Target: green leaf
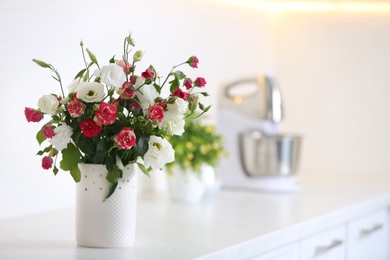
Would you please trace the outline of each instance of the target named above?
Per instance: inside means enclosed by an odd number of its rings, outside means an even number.
[[[43,61],[35,59],[32,59],[33,63],[34,62],[41,67],[46,68],[51,68],[51,65]]]
[[[87,82],[89,78],[89,72],[88,69],[84,75],[83,80],[83,81]]]
[[[138,155],[141,156],[142,156],[147,152],[149,143],[148,145],[148,143],[150,138],[149,136],[138,136],[137,139],[136,143],[137,143],[136,147]]]
[[[73,178],[75,182],[79,182],[81,179],[81,173],[78,167],[78,165],[77,165],[71,169],[70,172],[70,173]]]
[[[206,97],[210,95],[206,92],[201,92],[199,93]]]
[[[156,83],[153,84],[153,85],[158,93],[161,94],[161,88],[162,90],[161,86],[160,86]]]
[[[104,159],[106,156],[108,148],[107,142],[105,139],[101,139],[98,143],[95,153],[94,157],[93,158],[93,163],[98,164],[99,164],[103,163]]]
[[[86,47],[87,54],[88,52],[89,57],[93,63],[97,64],[98,63],[95,55],[87,48]]]
[[[113,171],[115,163],[116,157],[115,159],[115,155],[113,156],[107,156],[106,161],[106,168],[108,172],[109,172]]]
[[[122,177],[122,172],[115,163],[113,166],[113,170],[107,173],[106,179],[111,183],[115,183],[119,180],[118,179]]]
[[[179,71],[175,71],[174,74],[175,78],[179,80],[186,78],[186,76],[183,72],[178,70]]]
[[[139,163],[137,163],[137,164],[143,173],[147,175],[149,177],[150,177],[150,173],[149,172],[151,168],[147,169],[143,164]]]
[[[42,129],[36,134],[36,138],[40,146],[47,138],[44,136],[43,131],[43,126]]]
[[[115,54],[109,61],[110,64],[115,63]]]
[[[175,79],[168,83],[172,84],[171,85],[170,90],[171,93],[173,93],[175,89],[179,88],[180,82],[179,80],[175,78]]]
[[[95,152],[95,150],[92,139],[84,136],[85,135],[81,134],[80,135],[78,139],[78,146],[81,151],[86,154],[90,156],[92,156]]]
[[[75,172],[74,168],[76,167],[77,169],[77,166],[80,161],[80,154],[78,149],[71,143],[69,143],[67,147],[68,148],[63,149],[62,152],[62,159],[60,163],[60,168],[66,171],[71,171],[72,176],[73,176],[72,171]]]
[[[77,75],[76,75],[74,79],[81,78],[84,74],[87,69],[83,69],[79,71]]]
[[[111,184],[111,185],[105,198],[104,201],[110,197],[114,192],[115,191],[118,184],[119,183],[115,183]]]

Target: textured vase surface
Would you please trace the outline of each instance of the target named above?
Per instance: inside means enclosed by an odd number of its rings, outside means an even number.
[[[108,199],[104,200],[109,188],[109,183],[106,179],[107,171],[105,165],[95,164],[79,164],[79,168],[81,172],[81,180],[76,186],[76,240],[78,245],[89,247],[102,247],[107,248],[128,247],[134,244],[136,229],[137,186],[137,168],[132,165],[126,166],[123,170],[123,178],[119,180],[118,185],[114,193]]]

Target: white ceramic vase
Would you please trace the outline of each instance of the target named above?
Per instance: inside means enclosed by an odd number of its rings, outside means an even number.
[[[194,203],[199,202],[202,198],[204,194],[206,186],[203,177],[203,173],[196,173],[189,169],[184,170],[177,166],[176,166],[172,173],[168,175],[167,181],[169,193],[172,200],[174,201],[186,203]]]
[[[95,164],[79,164],[79,168],[81,172],[81,180],[76,186],[76,240],[78,245],[89,247],[102,247],[107,248],[128,247],[134,244],[136,228],[137,187],[137,168],[133,165],[126,166],[123,170],[123,179],[119,180],[118,186],[113,194],[108,199],[104,200],[109,188],[109,183],[106,179],[107,171],[105,165]]]

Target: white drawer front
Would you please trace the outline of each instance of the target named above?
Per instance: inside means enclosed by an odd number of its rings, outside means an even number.
[[[345,260],[345,245],[346,229],[344,225],[342,225],[337,227],[327,230],[304,239],[300,243],[300,259],[303,260],[307,259],[324,260],[339,260]]]
[[[293,243],[293,244],[277,249],[268,253],[257,256],[255,257],[249,259],[251,260],[298,260],[298,245],[297,243]]]
[[[389,222],[387,208],[367,215],[352,221],[348,225],[348,235],[347,254],[348,260],[364,260],[368,259],[383,260],[389,259],[388,251],[390,246],[389,235]]]

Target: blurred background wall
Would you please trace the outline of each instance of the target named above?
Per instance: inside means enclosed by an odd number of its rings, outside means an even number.
[[[71,177],[61,171],[55,178],[51,171],[41,170],[40,157],[33,155],[40,149],[34,138],[39,125],[33,123],[27,124],[23,113],[24,107],[36,107],[37,101],[43,94],[59,92],[59,88],[48,72],[32,63],[31,58],[41,59],[53,64],[59,71],[66,85],[83,66],[79,43],[82,39],[85,45],[95,53],[101,64],[105,63],[115,54],[120,58],[123,38],[131,31],[136,41],[136,49],[144,49],[146,53],[143,64],[145,68],[152,63],[161,74],[168,73],[172,65],[182,62],[192,55],[197,55],[200,60],[198,75],[207,78],[207,91],[212,95],[205,103],[216,103],[218,99],[218,88],[231,81],[271,71],[277,76],[285,103],[285,119],[280,126],[282,131],[303,134],[304,140],[301,167],[302,174],[336,171],[340,173],[373,174],[390,174],[387,165],[390,126],[389,119],[390,11],[348,11],[336,9],[307,11],[286,10],[279,12],[265,8],[254,8],[236,1],[155,0],[136,1],[132,0],[95,1],[3,0],[0,4],[0,108],[2,147],[0,151],[0,219],[25,215],[74,205],[74,184]],[[215,119],[219,110],[214,106],[211,112],[211,120]]]

